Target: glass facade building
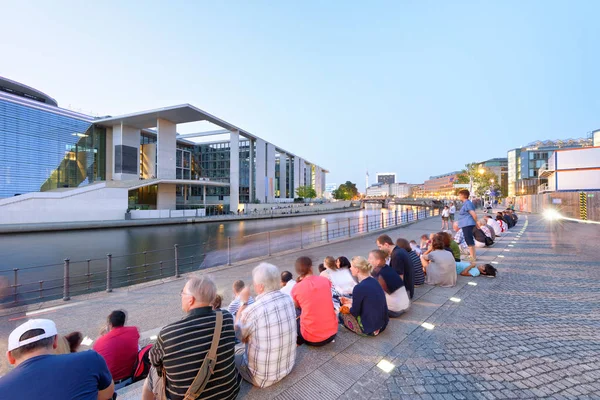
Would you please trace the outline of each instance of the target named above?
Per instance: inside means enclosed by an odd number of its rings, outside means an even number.
[[[0,198],[13,196],[21,194],[70,187],[78,187],[105,179],[106,163],[106,137],[104,128],[94,126],[90,120],[75,117],[76,113],[69,113],[57,108],[57,112],[50,111],[51,107],[33,107],[0,98]]]

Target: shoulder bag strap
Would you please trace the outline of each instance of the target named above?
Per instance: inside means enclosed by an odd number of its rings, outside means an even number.
[[[217,355],[217,351],[222,331],[223,317],[222,311],[216,311],[216,325],[211,346],[199,370],[197,375],[187,391],[184,400],[195,400],[200,396],[214,371],[214,366],[216,365]]]

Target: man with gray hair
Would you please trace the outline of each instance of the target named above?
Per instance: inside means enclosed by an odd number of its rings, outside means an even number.
[[[142,400],[162,399],[166,390],[167,399],[180,400],[186,398],[198,398],[233,399],[237,397],[241,383],[241,378],[235,367],[234,355],[235,349],[235,334],[232,315],[225,310],[214,311],[211,305],[217,292],[215,283],[208,276],[190,277],[181,292],[181,308],[187,315],[181,320],[166,326],[160,331],[156,343],[150,351],[149,356],[152,367],[143,389]],[[216,351],[216,365],[209,369],[208,381],[200,394],[190,387],[197,386],[195,380],[204,362],[208,357],[215,337]],[[164,386],[162,378],[163,373],[166,377]],[[218,331],[219,320],[221,324],[220,335]]]
[[[289,374],[294,366],[296,355],[296,342],[297,334],[296,313],[292,298],[280,291],[280,272],[276,266],[266,263],[260,263],[252,272],[254,290],[257,296],[254,303],[250,305],[246,304],[250,294],[249,289],[245,288],[240,295],[241,301],[236,317],[236,332],[242,343],[236,347],[236,364],[243,378],[252,384],[262,388],[270,386],[279,381]]]

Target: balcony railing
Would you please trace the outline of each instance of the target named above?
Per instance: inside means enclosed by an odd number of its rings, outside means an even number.
[[[549,187],[547,183],[546,183],[539,185],[538,190],[538,194],[539,194],[551,191],[550,190]]]

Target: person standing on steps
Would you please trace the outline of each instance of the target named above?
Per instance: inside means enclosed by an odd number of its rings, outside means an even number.
[[[476,225],[477,217],[473,203],[469,200],[470,194],[469,190],[464,189],[459,191],[458,195],[463,204],[459,212],[458,219],[458,227],[463,230],[464,239],[468,247],[470,256],[469,257],[469,261],[476,261],[476,256],[475,243],[473,234],[473,230]]]

